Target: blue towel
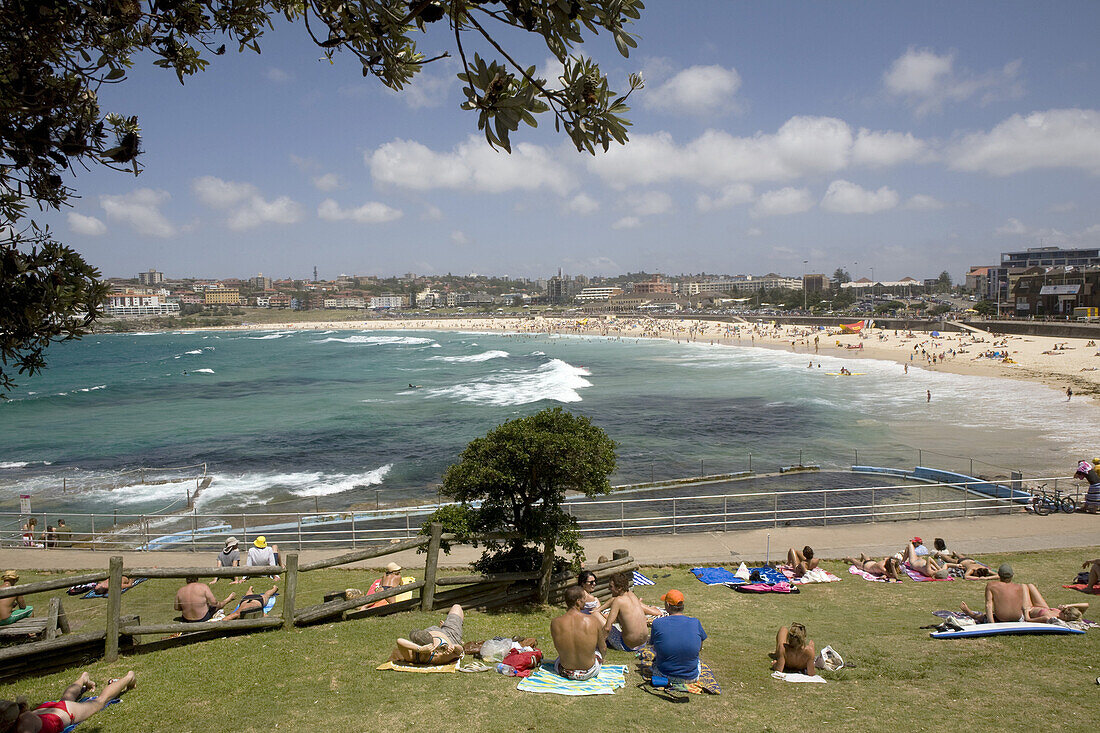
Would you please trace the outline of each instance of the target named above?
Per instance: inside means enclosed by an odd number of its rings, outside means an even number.
[[[749,568],[750,574],[750,582],[759,582],[771,585],[790,582],[788,578],[780,571],[772,567],[764,566],[763,567]],[[759,580],[754,576],[759,575]]]
[[[640,586],[651,586],[655,585],[655,582],[636,570],[633,573],[633,584]]]
[[[717,585],[730,583],[739,584],[746,582],[735,576],[733,572],[727,569],[719,567],[701,567],[691,569],[691,572],[702,582],[707,585]]]

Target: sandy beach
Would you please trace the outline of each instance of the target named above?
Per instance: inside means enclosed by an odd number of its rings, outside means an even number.
[[[208,330],[305,330],[328,329],[469,331],[474,332],[589,335],[611,339],[630,338],[662,338],[678,342],[765,347],[806,354],[809,363],[816,355],[896,361],[903,375],[907,369],[924,369],[958,374],[1000,377],[1040,383],[1063,392],[1072,389],[1072,399],[1087,399],[1100,406],[1100,349],[1093,340],[1036,336],[995,335],[984,332],[951,332],[899,331],[874,328],[860,333],[842,333],[836,328],[818,330],[812,327],[761,323],[707,321],[692,319],[659,319],[626,317],[534,318],[497,317],[491,318],[404,319],[294,322],[218,328]]]

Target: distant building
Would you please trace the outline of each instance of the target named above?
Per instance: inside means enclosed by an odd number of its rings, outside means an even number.
[[[829,289],[830,278],[823,274],[805,274],[802,279],[802,289],[808,293],[817,292],[822,292]]]
[[[406,296],[398,295],[371,296],[369,307],[373,309],[399,309],[404,307],[406,303]]]
[[[164,282],[164,274],[151,268],[150,271],[138,273],[137,279],[141,285],[156,285]]]
[[[322,301],[322,307],[326,309],[362,309],[367,307],[367,301],[363,296],[343,295],[325,296]]]
[[[168,302],[158,294],[129,293],[113,293],[108,296],[105,308],[106,314],[112,316],[136,316],[167,315],[180,312],[180,304],[175,302]]]
[[[1029,267],[1100,267],[1100,248],[1084,248],[1068,249],[1057,247],[1039,247],[1012,252],[1002,252],[1000,264],[989,269],[988,274],[988,291],[982,295],[986,298],[1004,303],[1010,301],[1010,288],[1012,276],[1021,274]]]
[[[648,281],[634,283],[633,293],[642,295],[655,293],[672,294],[672,284],[662,280],[661,276],[655,274],[652,279]]]
[[[249,286],[255,290],[273,290],[273,283],[271,278],[265,277],[260,273],[255,277],[249,279]]]
[[[241,304],[240,294],[238,290],[225,288],[209,288],[204,291],[204,305],[237,305]]]
[[[615,296],[624,294],[622,288],[616,287],[588,287],[581,290],[581,292],[576,296],[576,300],[580,302],[603,300],[607,300]]]
[[[284,309],[292,307],[292,299],[287,293],[275,292],[268,295],[269,306],[267,307]]]
[[[1014,311],[1016,316],[1072,316],[1074,308],[1100,307],[1100,267],[1059,266],[1055,267],[1032,267],[1012,278],[1011,291]]]

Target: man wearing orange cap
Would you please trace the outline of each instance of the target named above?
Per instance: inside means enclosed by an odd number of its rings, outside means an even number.
[[[655,653],[654,674],[667,677],[671,684],[684,684],[696,681],[701,673],[699,654],[707,635],[698,619],[684,615],[684,595],[678,590],[672,589],[662,596],[667,615],[653,620],[650,641]]]

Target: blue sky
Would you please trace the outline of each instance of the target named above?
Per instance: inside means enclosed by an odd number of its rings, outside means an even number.
[[[452,60],[430,65],[411,89],[399,95],[362,76],[350,55],[323,62],[301,27],[279,26],[262,40],[262,55],[229,53],[184,84],[139,58],[128,81],[100,92],[103,110],[140,115],[146,168],[139,178],[105,170],[80,171],[73,208],[41,217],[108,276],[126,276],[153,267],[172,277],[309,277],[315,264],[321,276],[445,272],[544,277],[558,270],[595,275],[641,270],[681,273],[831,272],[838,267],[880,279],[935,276],[944,268],[960,280],[968,265],[993,263],[1001,251],[1040,245],[1100,244],[1100,2],[652,2],[633,30],[641,37],[629,60],[618,55],[606,34],[580,49],[600,61],[615,89],[624,89],[627,73],[643,72],[647,87],[632,98],[632,142],[595,157],[576,152],[547,116],[513,136],[513,156],[491,150],[476,129],[476,117],[457,108],[463,98]],[[521,34],[507,34],[508,47],[545,74],[552,69],[547,50]],[[451,48],[445,33],[419,43],[427,54]]]

